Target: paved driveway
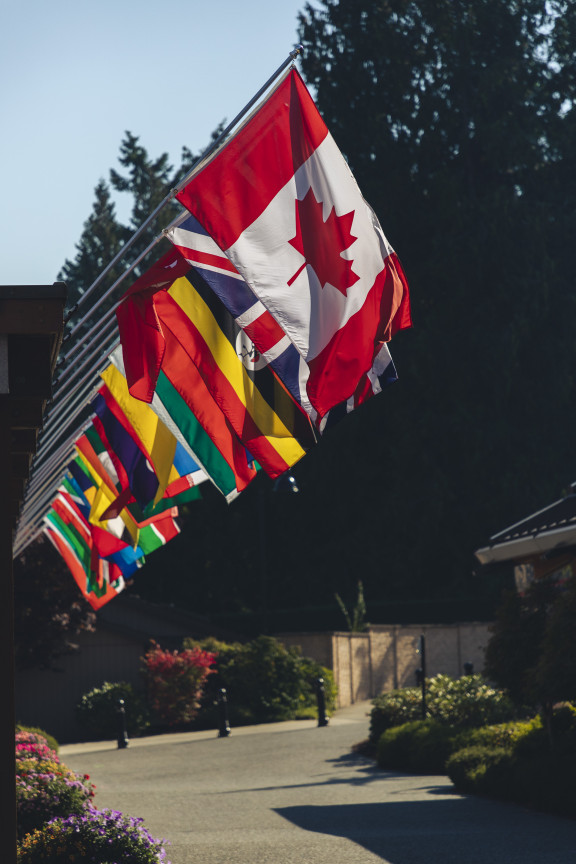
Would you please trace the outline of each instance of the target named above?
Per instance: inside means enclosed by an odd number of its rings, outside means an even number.
[[[143,817],[153,836],[169,839],[168,858],[175,864],[347,864],[571,864],[576,861],[576,822],[532,812],[514,806],[455,794],[447,777],[423,777],[378,771],[370,761],[351,755],[350,746],[368,735],[367,703],[339,711],[326,728],[319,728],[311,721],[235,729],[228,739],[218,739],[215,732],[188,733],[133,740],[126,750],[117,750],[115,742],[62,746],[61,757],[70,768],[90,774],[97,787],[95,804]]]

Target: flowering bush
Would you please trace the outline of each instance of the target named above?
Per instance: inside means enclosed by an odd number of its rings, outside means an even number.
[[[17,722],[15,729],[17,734],[23,736],[17,740],[31,742],[40,741],[40,743],[46,743],[53,751],[58,752],[59,748],[59,743],[52,735],[44,730],[37,727],[31,727],[18,723]]]
[[[476,727],[504,722],[514,718],[515,710],[510,698],[505,691],[493,687],[479,674],[467,675],[455,680],[447,675],[439,674],[430,680],[428,686],[428,700],[430,714],[441,722],[451,726],[472,726]]]
[[[89,806],[83,813],[52,820],[42,828],[26,836],[19,845],[17,860],[18,864],[53,864],[57,862],[72,862],[81,861],[87,864],[102,864],[107,861],[117,864],[170,864],[165,857],[164,840],[155,840],[142,825],[143,819],[125,816],[117,811],[105,810],[99,811]]]
[[[196,715],[206,679],[213,671],[211,667],[216,658],[215,654],[197,647],[180,651],[167,651],[155,643],[143,659],[145,673],[150,703],[160,721],[172,726],[190,723]]]
[[[456,727],[467,726],[474,727],[500,723],[513,719],[515,712],[514,706],[506,692],[493,688],[480,674],[468,675],[458,679],[454,679],[447,675],[440,674],[427,680],[427,712],[428,716],[447,726]],[[405,688],[382,694],[373,701],[370,726],[370,742],[377,744],[382,733],[390,728],[421,719],[421,688]]]
[[[41,826],[51,818],[81,812],[89,803],[94,795],[94,787],[88,775],[79,775],[68,769],[41,736],[30,733],[17,732],[16,737],[16,790],[18,830],[19,837]]]
[[[40,760],[52,760],[59,761],[57,754],[48,744],[48,740],[38,734],[30,732],[17,732],[15,736],[16,748],[16,761],[33,758]]]

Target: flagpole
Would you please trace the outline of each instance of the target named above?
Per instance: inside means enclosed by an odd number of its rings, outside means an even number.
[[[94,376],[93,364],[94,358],[98,364],[103,359],[103,355],[111,352],[118,342],[118,335],[115,328],[115,320],[111,318],[100,334],[100,345],[87,345],[78,357],[75,363],[80,363],[73,372],[64,378],[61,376],[56,379],[56,386],[53,397],[53,401],[59,398],[59,402],[47,415],[47,419],[51,418],[61,402],[62,396],[86,369],[87,367],[91,367],[90,371]],[[87,379],[90,375],[89,373],[80,383]],[[109,346],[108,343],[112,336],[113,337]]]
[[[45,473],[44,477],[39,480],[35,489],[28,499],[19,519],[14,545],[15,550],[20,547],[23,533],[25,534],[31,523],[35,522],[38,516],[42,516],[46,508],[53,499],[65,475],[65,468],[66,464],[74,454],[74,439],[70,439],[58,458],[58,464],[54,463],[51,469]]]
[[[68,410],[61,419],[60,426],[64,426],[64,420],[67,420],[66,425],[70,425],[87,406],[86,402],[90,399],[89,393],[96,390],[97,383],[86,377],[83,381],[78,382],[73,392],[69,394],[69,401],[63,404],[62,412]],[[39,444],[38,452],[40,457],[45,457],[46,451],[50,450],[55,441],[58,441],[59,431],[50,429],[45,437]],[[77,397],[72,405],[71,400],[75,396]],[[79,397],[77,394],[84,388]]]
[[[67,335],[67,339],[71,338],[78,328],[90,318],[94,312],[115,290],[122,282],[152,250],[157,243],[163,238],[163,234],[159,234],[122,274],[117,278],[113,284],[79,321],[75,323],[72,329]],[[98,324],[96,324],[83,338],[70,347],[69,351],[62,356],[59,360],[59,366],[64,365],[69,358],[77,349],[94,331]],[[120,302],[119,301],[103,316],[104,321],[108,315],[114,313]],[[78,308],[80,301],[75,308]],[[68,317],[70,319],[71,312]]]
[[[75,436],[71,435],[61,446],[48,465],[43,466],[41,475],[34,476],[35,484],[33,489],[29,489],[26,501],[22,508],[15,535],[14,546],[15,556],[30,542],[29,537],[39,515],[42,519],[46,507],[50,504],[65,473],[65,465],[74,451]]]
[[[52,476],[55,471],[61,471],[68,458],[68,454],[74,450],[74,446],[76,442],[86,431],[92,424],[92,418],[89,418],[63,441],[49,459],[39,468],[29,486],[27,492],[27,499],[22,508],[22,514],[26,514],[28,506],[38,494],[38,488],[48,475]]]
[[[146,230],[158,215],[175,197],[197,171],[199,165],[211,156],[233,129],[268,89],[279,75],[303,52],[303,46],[298,44],[255,95],[227,126],[222,132],[206,149],[183,179],[173,188],[157,206],[122,248],[88,288],[68,314],[67,321],[102,281],[109,271],[124,257],[126,252]]]
[[[56,381],[56,388],[52,400],[52,406],[45,417],[47,437],[40,441],[35,461],[40,463],[40,473],[33,472],[30,485],[33,496],[31,503],[32,512],[36,512],[33,502],[48,483],[41,480],[47,476],[54,477],[63,444],[48,458],[47,454],[59,440],[58,430],[52,428],[56,419],[60,419],[59,428],[63,427],[65,419],[68,425],[78,417],[84,407],[76,400],[73,408],[70,403],[73,396],[88,382],[88,390],[93,386],[90,373],[83,378],[68,392],[71,385],[86,368],[87,364],[97,355],[99,363],[102,358],[97,346],[93,349],[89,340],[106,323],[106,332],[120,301],[118,301],[110,310],[71,346],[58,362],[59,369],[63,369],[71,357],[84,345],[77,360],[85,359],[82,364],[60,384],[61,376]],[[66,315],[66,323],[70,322],[71,318],[93,293],[112,269],[125,257],[126,253],[143,234],[162,210],[169,204],[221,145],[242,119],[246,116],[283,71],[292,64],[303,51],[303,46],[297,45],[252,98],[198,158],[190,170],[164,198],[97,277]],[[164,236],[166,231],[181,218],[181,214],[173,220],[168,229],[164,229],[114,282],[64,337],[64,345],[82,327]],[[87,395],[83,391],[81,400]],[[66,392],[66,399],[61,398]],[[24,506],[29,502],[25,499]],[[111,347],[105,353],[110,353]]]
[[[67,321],[94,290],[109,270],[123,257],[125,252],[139,237],[159,212],[169,203],[197,172],[199,166],[213,154],[230,132],[251,109],[276,79],[304,50],[300,44],[294,49],[260,89],[196,161],[184,178],[176,185],[106,267],[69,312],[67,317]],[[166,232],[180,219],[178,215],[168,227],[164,229],[117,279],[113,284],[80,320],[74,324],[73,328],[66,336],[64,341],[68,341],[72,336],[94,313],[136,267],[164,237]],[[117,308],[121,301],[118,301],[105,315],[102,320],[95,325],[58,360],[60,369],[76,351]]]

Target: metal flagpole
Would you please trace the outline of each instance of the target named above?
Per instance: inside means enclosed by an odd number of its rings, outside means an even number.
[[[65,474],[63,470],[72,453],[75,441],[71,440],[63,453],[64,461],[53,469],[45,478],[43,482],[26,502],[26,507],[20,515],[14,543],[14,548],[16,555],[29,541],[30,535],[38,521],[38,517],[42,518],[55,496]]]
[[[62,396],[88,367],[88,374],[77,383],[82,383],[94,374],[93,364],[103,362],[104,356],[111,352],[118,343],[118,337],[115,327],[115,323],[112,319],[100,334],[100,341],[98,345],[88,345],[83,352],[84,357],[83,362],[64,378],[62,376],[56,380],[56,387],[53,399],[60,397],[58,403],[54,405],[47,415],[47,420],[52,418],[62,403]],[[83,356],[79,355],[77,363]]]
[[[289,55],[254,96],[196,161],[188,173],[164,198],[142,224],[82,296],[68,314],[67,320],[85,301],[100,283],[110,270],[124,257],[126,252],[146,230],[156,217],[175,197],[197,171],[200,165],[213,154],[232,130],[251,109],[277,78],[303,51],[303,47],[299,44]]]
[[[75,419],[88,407],[87,403],[90,399],[91,392],[96,390],[97,382],[87,378],[84,381],[78,382],[73,392],[69,394],[68,402],[64,403],[62,409],[65,413],[60,419],[60,429],[65,425],[70,426]],[[40,456],[45,458],[46,451],[50,450],[53,444],[59,440],[60,432],[58,429],[49,429],[46,436],[41,442],[39,446]],[[70,401],[75,397],[74,402]]]
[[[74,450],[74,445],[79,435],[83,433],[92,424],[90,419],[67,437],[50,460],[38,470],[28,487],[26,500],[21,509],[15,536],[14,548],[21,546],[22,533],[26,531],[28,524],[35,519],[38,509],[44,508],[50,501],[65,473],[65,467]]]
[[[297,46],[244,108],[236,116],[221,134],[201,155],[187,174],[148,218],[96,280],[86,291],[68,314],[68,319],[86,299],[106,273],[123,255],[125,251],[140,235],[154,217],[186,184],[197,171],[199,167],[218,147],[240,120],[245,116],[278,76],[303,51],[302,46]],[[177,216],[168,228],[163,230],[118,278],[94,305],[87,314],[80,319],[66,337],[66,341],[92,316],[94,312],[112,293],[164,236],[165,232],[182,217]],[[58,364],[60,368],[96,331],[105,322],[112,320],[112,316],[121,301],[118,301],[104,316],[100,321],[96,324],[61,357]],[[62,376],[56,379],[57,385]],[[83,354],[89,349],[85,346]],[[62,391],[57,390],[54,397]]]
[[[77,330],[84,323],[92,316],[94,312],[115,290],[122,282],[149,253],[160,240],[164,238],[162,234],[154,238],[148,246],[122,274],[117,278],[113,284],[79,321],[75,323],[72,329],[67,335],[67,339],[70,339]],[[91,335],[98,323],[82,338],[70,347],[69,351],[62,356],[59,361],[59,365],[65,363],[69,358],[85,340]],[[110,315],[114,313],[119,303],[116,303],[104,316],[100,324]],[[79,299],[83,299],[91,289],[90,287],[87,292]],[[79,302],[75,308],[79,306]]]
[[[61,373],[56,380],[56,388],[51,401],[51,406],[45,418],[45,436],[41,436],[29,488],[33,492],[38,492],[37,486],[57,462],[60,448],[51,457],[47,455],[59,438],[59,431],[53,428],[56,419],[60,430],[78,417],[86,405],[77,403],[86,398],[86,394],[93,386],[94,371],[89,372],[68,391],[74,382],[97,357],[96,364],[102,361],[102,340],[96,347],[89,342],[98,330],[102,336],[102,325],[106,324],[107,333],[120,300],[110,309],[60,357],[57,368],[62,370],[71,357],[82,348],[77,361],[84,360],[65,381]],[[236,126],[245,117],[284,70],[291,65],[303,50],[300,44],[286,58],[253,97],[200,156],[185,176],[165,197],[129,239],[69,311],[66,318],[67,324],[75,313],[93,293],[113,267],[125,257],[127,252],[142,235],[160,213],[218,149]],[[64,338],[64,345],[85,324],[163,237],[166,231],[181,218],[181,214],[173,220],[168,228],[163,230],[105,292],[90,309],[72,328]],[[80,395],[71,406],[71,400],[84,387]],[[117,341],[105,352],[109,354],[118,343]],[[23,506],[28,504],[28,492]]]

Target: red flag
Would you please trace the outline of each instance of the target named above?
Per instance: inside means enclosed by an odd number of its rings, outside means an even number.
[[[131,395],[147,403],[151,402],[164,355],[165,343],[160,322],[151,298],[156,291],[169,288],[174,280],[189,271],[190,265],[177,251],[171,251],[166,254],[133,283],[124,296],[123,302],[118,308],[116,314],[121,334],[125,372]]]

